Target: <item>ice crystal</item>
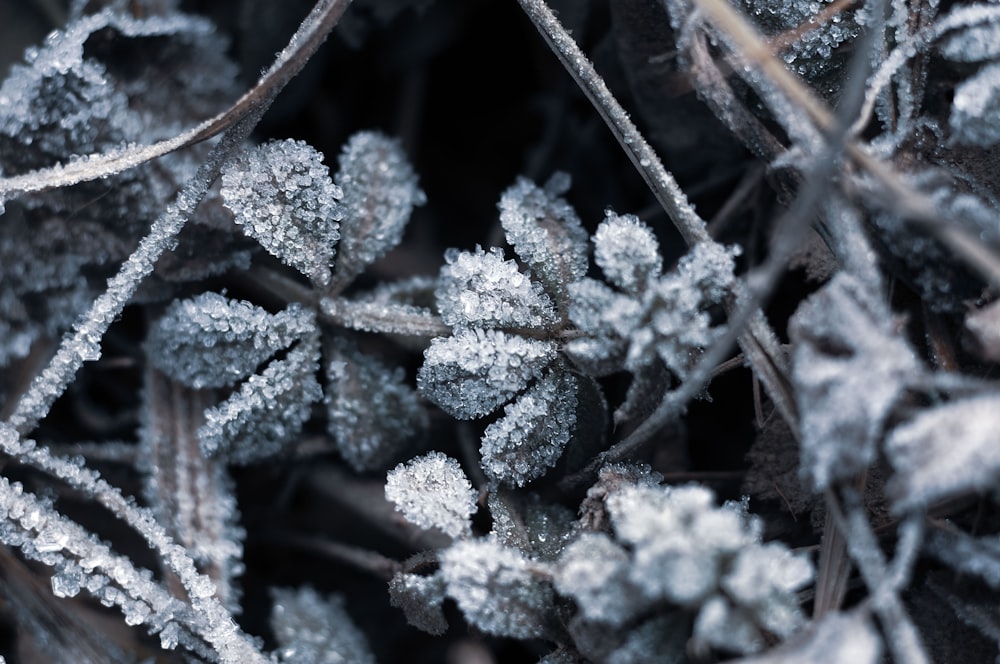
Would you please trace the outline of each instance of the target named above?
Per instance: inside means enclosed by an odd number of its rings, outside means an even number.
[[[340,236],[338,221],[342,218],[343,212],[337,200],[345,195],[331,180],[328,169],[322,162],[323,155],[302,141],[285,140],[269,142],[247,151],[227,163],[222,172],[222,195],[226,205],[234,214],[236,222],[242,225],[246,234],[255,239],[270,253],[301,272],[318,285],[329,283],[336,243]]]
[[[505,407],[503,417],[487,427],[483,435],[481,449],[483,469],[492,481],[522,486],[542,475],[557,462],[576,427],[577,381],[570,373],[562,371],[554,371],[541,379],[513,403]]]
[[[429,452],[395,468],[388,473],[385,491],[386,498],[412,523],[422,528],[436,528],[454,538],[465,537],[471,534],[471,515],[476,512],[476,493],[457,461],[439,452]]]
[[[355,625],[344,605],[343,599],[337,595],[323,600],[313,588],[306,587],[299,589],[272,589],[274,602],[270,620],[275,637],[279,644],[277,654],[280,661],[289,664],[374,664],[375,660],[371,652],[365,636]]]
[[[1000,476],[1000,457],[996,445],[996,433],[1000,424],[1000,397],[988,394],[956,401],[926,410],[893,430],[886,439],[886,453],[894,469],[894,473],[887,488],[896,509],[901,511],[929,505],[960,493],[994,489]]]
[[[547,630],[546,617],[552,609],[553,595],[550,587],[533,579],[528,560],[516,551],[489,540],[464,540],[453,545],[441,553],[441,573],[445,581],[448,595],[454,599],[470,624],[490,634],[524,639],[543,636]]]
[[[343,147],[339,159],[339,169],[333,179],[343,191],[343,217],[341,225],[340,260],[336,269],[338,280],[347,283],[363,271],[367,266],[399,243],[414,207],[423,204],[427,198],[417,183],[417,178],[398,141],[375,131],[362,131],[353,135]]]
[[[543,189],[527,179],[521,178],[503,193],[499,205],[501,223],[508,241],[522,260],[542,284],[548,294],[562,310],[567,301],[567,284],[585,276],[587,268],[587,235],[575,211],[561,196],[569,189],[570,181],[568,175],[561,173],[553,176]]]
[[[402,369],[391,370],[375,357],[361,353],[354,345],[338,339],[330,347],[326,357],[327,388],[325,402],[327,409],[328,429],[342,457],[357,471],[385,470],[422,441],[428,427],[428,417],[414,390],[405,383]]]
[[[833,480],[851,478],[874,461],[877,441],[887,416],[907,384],[921,370],[917,359],[893,326],[891,312],[872,290],[847,273],[839,273],[834,279],[801,305],[789,323],[789,333],[794,343],[793,376],[801,419],[802,472],[819,488],[826,488]]]
[[[556,323],[558,317],[551,301],[540,286],[519,270],[515,261],[504,260],[502,250],[496,248],[487,253],[478,248],[476,252],[448,252],[447,264],[442,270],[435,297],[442,320],[449,325],[487,328],[518,327],[539,328]]]
[[[298,338],[315,329],[314,319],[296,304],[277,314],[271,314],[262,308],[245,301],[238,301],[210,292],[189,299],[174,301],[151,329],[147,343],[150,360],[156,367],[176,380],[196,389],[221,387],[230,385],[251,375],[263,361],[290,345]]]
[[[390,601],[393,606],[403,610],[409,624],[432,635],[441,635],[447,630],[448,624],[441,607],[445,598],[445,584],[441,575],[437,573],[427,576],[397,572],[389,582]]]
[[[205,412],[205,423],[197,431],[204,453],[210,457],[221,455],[231,463],[243,464],[255,462],[277,453],[301,431],[302,426],[311,414],[311,404],[322,398],[322,391],[315,377],[318,366],[318,343],[314,340],[304,339],[289,351],[285,358],[271,362],[262,373],[251,376],[228,399]]]
[[[424,362],[417,376],[418,387],[422,393],[452,416],[461,419],[471,419],[491,412],[514,397],[533,379],[538,378],[546,366],[556,357],[556,346],[555,342],[529,339],[498,330],[459,330],[454,336],[434,339],[424,355]]]

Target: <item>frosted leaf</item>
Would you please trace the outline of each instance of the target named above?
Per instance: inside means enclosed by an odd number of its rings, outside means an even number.
[[[583,533],[567,547],[557,563],[554,575],[554,585],[558,592],[574,599],[582,615],[589,620],[607,623],[619,627],[629,621],[649,604],[640,589],[633,584],[629,577],[630,558],[628,552],[603,533]]]
[[[546,633],[546,619],[553,607],[553,593],[549,587],[532,576],[528,561],[516,551],[489,540],[464,540],[456,543],[441,553],[441,572],[446,584],[447,594],[454,599],[470,624],[489,634],[523,639],[541,637]]]
[[[226,400],[205,412],[205,424],[199,428],[198,434],[203,452],[208,458],[220,455],[229,463],[242,464],[252,463],[279,453],[285,445],[296,438],[311,414],[311,404],[322,398],[322,391],[315,377],[318,366],[318,342],[313,339],[303,339],[283,359],[272,361],[262,373],[251,376]]]
[[[490,480],[504,484],[522,486],[541,476],[558,461],[576,428],[577,384],[575,377],[565,371],[553,371],[504,409],[504,416],[487,427],[482,438],[481,450],[483,471]]]
[[[623,641],[609,653],[604,661],[608,664],[645,664],[653,662],[685,662],[691,660],[687,655],[687,644],[690,626],[685,617],[669,614],[654,616],[628,631]]]
[[[476,512],[477,494],[457,461],[439,452],[433,451],[397,466],[388,473],[385,489],[386,498],[395,505],[408,521],[423,529],[436,528],[453,538],[471,536],[471,515]]]
[[[700,243],[681,259],[674,270],[656,279],[647,279],[641,292],[622,294],[593,279],[581,279],[569,286],[570,300],[569,318],[587,335],[567,342],[566,353],[580,366],[599,375],[626,368],[634,373],[649,365],[662,362],[676,375],[683,379],[703,348],[711,344],[719,334],[708,312],[709,308],[722,302],[734,285],[734,258],[739,252],[739,248],[727,248],[711,243]],[[629,222],[617,222],[611,226],[633,227]],[[617,273],[612,279],[619,281],[626,278]],[[622,263],[628,263],[628,256],[623,254]]]
[[[765,545],[747,547],[740,551],[730,569],[722,579],[721,586],[733,601],[754,615],[758,625],[784,639],[804,625],[805,619],[794,593],[811,582],[813,578],[813,568],[809,560],[802,556],[794,554],[780,543],[770,543]]]
[[[891,312],[866,285],[846,273],[841,273],[801,305],[789,323],[789,334],[793,342],[792,375],[801,421],[802,472],[821,490],[837,479],[853,478],[874,460],[877,442],[887,416],[907,384],[921,370],[918,361],[896,329]]]
[[[641,324],[644,313],[642,303],[635,298],[615,292],[602,282],[594,279],[584,278],[569,285],[571,301],[569,312],[570,319],[576,326],[592,335],[608,337],[627,337]]]
[[[650,229],[634,215],[618,215],[609,210],[604,221],[598,226],[593,239],[595,247],[595,261],[611,283],[626,292],[635,293],[641,291],[649,280],[660,275],[662,264],[658,242]]]
[[[991,21],[986,23],[966,26],[942,39],[938,47],[942,55],[949,60],[957,62],[981,62],[997,59],[1000,55],[1000,23]],[[995,4],[983,4],[977,7],[988,8],[995,8]],[[961,9],[967,11],[974,9],[978,5],[969,5]]]
[[[446,254],[447,264],[443,267],[435,295],[441,319],[448,325],[490,328],[505,327],[518,327],[539,328],[557,323],[558,317],[551,301],[542,288],[519,270],[515,261],[503,259],[503,250],[494,249],[487,253],[478,248],[475,253],[453,251]]]
[[[540,376],[544,368],[555,358],[557,348],[555,342],[530,339],[496,330],[465,329],[448,338],[435,338],[424,354],[424,362],[418,373],[417,382],[419,391],[449,414],[459,419],[472,419],[490,413],[525,388],[530,381]]]
[[[651,599],[665,598],[677,604],[691,606],[701,603],[715,590],[730,558],[743,548],[759,541],[759,524],[734,504],[715,508],[713,492],[703,487],[691,485],[680,487],[627,487],[608,497],[606,504],[616,533],[621,540],[633,545],[634,564],[630,571],[632,581]]]
[[[587,235],[575,211],[561,196],[569,187],[569,178],[564,174],[555,174],[544,189],[521,177],[502,194],[499,204],[501,223],[508,241],[563,312],[568,305],[567,285],[585,276],[587,269]]]
[[[256,240],[271,254],[308,277],[316,284],[324,285],[329,282],[336,243],[340,236],[338,221],[344,213],[337,201],[343,194],[330,179],[328,168],[322,163],[323,155],[302,141],[284,140],[270,142],[246,151],[223,166],[221,193],[226,206],[234,213],[236,222],[243,226],[245,233]]]
[[[221,387],[234,384],[255,372],[259,365],[278,351],[289,346],[299,337],[315,329],[314,317],[296,304],[277,314],[271,314],[262,308],[245,301],[234,300],[215,293],[205,293],[193,298],[174,302],[153,326],[149,334],[147,344],[150,361],[159,369],[177,381],[196,389]]]
[[[403,369],[390,369],[377,359],[359,352],[355,346],[338,339],[329,350],[326,359],[327,390],[325,399],[328,421],[328,430],[343,458],[357,471],[383,471],[422,441],[428,428],[428,416],[415,391],[404,382]]]
[[[543,502],[537,494],[502,490],[490,490],[488,497],[488,509],[494,524],[489,535],[502,545],[515,548],[534,560],[552,561],[559,557],[565,547],[576,535],[576,521],[573,512],[559,504]]]
[[[1000,141],[1000,61],[983,66],[978,73],[964,81],[956,87],[952,101],[949,125],[952,131],[951,139],[959,143],[985,148],[993,145]]]
[[[657,487],[663,480],[662,475],[653,471],[648,465],[629,463],[613,463],[602,466],[598,472],[598,481],[588,489],[585,498],[580,506],[581,526],[593,530],[610,530],[610,514],[606,505],[606,499],[622,490],[636,486],[645,487]]]
[[[341,257],[336,270],[338,281],[345,283],[364,270],[367,266],[399,243],[414,207],[425,203],[426,197],[417,184],[417,178],[398,141],[375,131],[362,131],[351,136],[343,147],[339,159],[339,169],[334,178],[336,183],[343,191],[344,214],[341,225]]]
[[[732,605],[724,597],[716,595],[710,598],[699,610],[695,623],[692,639],[697,648],[709,647],[744,654],[758,652],[764,645],[764,640],[750,613],[743,609]]]
[[[679,260],[675,272],[691,288],[699,293],[704,304],[720,304],[735,284],[735,259],[742,251],[739,246],[726,247],[716,243],[702,242],[695,246]]]
[[[403,610],[409,624],[432,635],[439,636],[447,632],[448,624],[441,607],[445,598],[445,583],[439,572],[428,576],[404,573],[396,573],[389,582],[390,605]]]
[[[376,664],[365,635],[356,627],[344,606],[343,599],[337,595],[323,600],[313,588],[306,587],[299,589],[272,589],[272,595],[274,602],[270,618],[271,627],[279,646],[277,653],[279,661],[289,664]]]
[[[886,439],[885,448],[894,473],[887,486],[887,491],[897,512],[922,508],[944,499],[967,492],[994,490],[1000,477],[1000,451],[995,437],[1000,429],[1000,397],[990,394],[956,401],[923,411],[891,432]]]
[[[847,614],[830,612],[799,635],[778,647],[760,655],[740,660],[742,664],[800,664],[806,662],[822,662],[826,664],[876,664],[882,661],[882,642],[878,633],[860,611]]]

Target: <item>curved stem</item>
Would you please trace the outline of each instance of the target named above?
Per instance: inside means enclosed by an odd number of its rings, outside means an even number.
[[[280,52],[272,65],[256,84],[229,108],[188,131],[150,145],[126,146],[105,154],[90,155],[68,163],[20,175],[0,178],[0,202],[25,193],[42,191],[94,180],[124,171],[177,150],[211,138],[234,126],[256,108],[267,105],[288,82],[297,75],[322,43],[350,4],[352,0],[320,0],[301,25],[284,50]]]

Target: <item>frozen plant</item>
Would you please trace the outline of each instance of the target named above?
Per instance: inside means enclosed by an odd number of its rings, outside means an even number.
[[[717,0],[473,3],[426,0],[319,0],[292,35],[298,3],[222,0],[198,17],[180,0],[80,0],[11,4],[0,32],[4,55],[30,45],[0,83],[0,655],[5,661],[309,663],[461,659],[619,664],[670,661],[770,663],[988,661],[998,654],[997,383],[1000,234],[996,160],[1000,8],[989,2]],[[457,77],[459,62],[493,63]]]

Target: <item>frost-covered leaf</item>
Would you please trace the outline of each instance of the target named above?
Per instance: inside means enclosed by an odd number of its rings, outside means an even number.
[[[236,222],[242,225],[246,234],[258,241],[267,251],[320,285],[328,284],[337,241],[340,237],[338,221],[344,214],[337,200],[344,194],[331,180],[328,168],[322,163],[323,155],[303,141],[284,140],[269,142],[246,151],[223,166],[221,192],[226,206],[234,213]]]
[[[524,389],[531,380],[539,377],[544,369],[556,356],[555,342],[530,339],[496,330],[465,329],[448,338],[435,338],[424,354],[424,362],[418,373],[417,382],[420,392],[452,416],[461,419],[471,419],[490,413]]]
[[[631,560],[627,551],[603,533],[583,533],[567,547],[557,562],[554,575],[554,586],[559,593],[573,598],[583,616],[588,620],[620,626],[626,623],[649,605],[649,601],[630,578],[629,571]]]
[[[299,589],[272,589],[272,596],[274,601],[270,618],[271,626],[279,646],[277,653],[280,662],[291,664],[375,664],[375,659],[371,653],[366,637],[355,625],[346,609],[342,597],[336,596],[324,600],[313,588],[306,587]]]
[[[338,282],[346,284],[365,269],[368,265],[398,244],[414,207],[423,204],[427,198],[417,184],[417,178],[398,141],[375,131],[362,131],[351,136],[342,149],[339,159],[339,169],[334,178],[335,182],[343,191],[344,214],[341,225],[341,256],[335,272]]]
[[[447,632],[448,624],[442,609],[442,604],[445,598],[445,583],[439,572],[426,576],[397,572],[389,582],[390,605],[403,610],[409,624],[432,635],[439,636]]]
[[[611,283],[626,292],[635,293],[641,291],[649,280],[659,276],[662,269],[662,261],[658,242],[650,229],[634,215],[618,215],[608,210],[605,218],[598,227],[593,238],[595,249],[595,261]]]
[[[957,86],[954,93],[949,121],[952,139],[960,143],[985,148],[993,145],[1000,141],[1000,62],[995,62],[984,66],[974,75]]]
[[[908,381],[920,372],[918,360],[896,329],[894,319],[888,308],[869,287],[846,273],[841,273],[801,305],[789,323],[789,334],[793,342],[793,377],[801,420],[802,471],[817,488],[826,488],[832,481],[853,477],[872,463],[884,423]]]
[[[1000,429],[1000,396],[988,394],[956,401],[923,411],[891,432],[885,441],[886,453],[895,472],[886,487],[896,510],[903,511],[927,506],[937,501],[963,493],[996,489],[1000,476],[1000,449],[997,445],[997,434]]]
[[[415,391],[404,382],[404,373],[402,369],[391,370],[374,357],[361,353],[356,347],[342,340],[336,340],[327,350],[326,359],[327,390],[325,400],[328,419],[328,430],[343,458],[357,471],[384,470],[422,442],[428,426],[428,416]]]
[[[210,292],[188,299],[174,302],[153,326],[149,334],[147,344],[150,361],[159,369],[177,381],[196,389],[221,387],[231,385],[255,372],[259,365],[278,351],[291,345],[298,338],[315,330],[314,318],[295,303],[277,314],[271,314],[262,308],[245,301],[238,301]]]
[[[510,490],[494,489],[489,492],[488,506],[493,525],[490,534],[502,545],[516,548],[523,554],[535,560],[554,561],[562,552],[564,548],[576,535],[577,525],[573,512],[559,504],[545,502],[536,494]]]
[[[565,371],[554,370],[540,380],[530,389],[504,408],[504,417],[487,426],[482,438],[481,450],[483,470],[492,481],[504,484],[522,486],[541,476],[559,460],[576,427],[577,381],[573,375]]]
[[[879,634],[862,612],[858,611],[849,614],[829,613],[801,633],[784,644],[763,654],[740,660],[741,664],[800,664],[806,662],[822,662],[826,664],[876,664],[882,661],[882,642]]]
[[[205,424],[199,428],[198,433],[203,452],[209,457],[222,455],[227,462],[237,464],[252,463],[279,453],[286,444],[296,438],[311,414],[311,404],[322,398],[322,391],[316,377],[319,356],[318,341],[307,337],[294,346],[283,359],[272,361],[262,373],[251,376],[226,400],[205,412]]]
[[[740,509],[732,506],[716,508],[711,490],[695,485],[679,487],[650,487],[642,486],[625,488],[609,497],[606,504],[616,533],[620,539],[634,547],[634,564],[630,571],[632,580],[651,599],[666,598],[675,603],[687,606],[698,605],[715,591],[729,559],[741,549],[759,541],[759,524]]]
[[[454,599],[470,624],[489,634],[524,639],[544,636],[547,631],[547,619],[553,607],[553,593],[548,585],[533,577],[528,560],[515,550],[489,540],[464,540],[456,543],[441,553],[441,573],[446,583],[447,594]]]
[[[560,173],[553,176],[543,189],[526,179],[520,178],[503,193],[499,205],[501,222],[508,241],[563,313],[568,306],[567,285],[585,276],[587,269],[587,234],[573,208],[560,196],[570,188],[569,175]]]
[[[804,556],[794,554],[781,543],[771,543],[758,546],[747,547],[740,551],[730,568],[721,581],[721,586],[738,605],[752,612],[756,624],[773,634],[782,638],[786,638],[805,624],[805,618],[794,593],[811,582],[814,575],[813,565]]]
[[[692,639],[694,646],[699,649],[714,648],[724,651],[744,654],[757,652],[763,648],[764,640],[749,611],[734,605],[722,596],[714,595],[703,604],[696,617]]]
[[[512,327],[540,328],[557,322],[558,316],[550,300],[541,287],[520,271],[515,261],[504,260],[502,250],[494,249],[487,253],[478,248],[476,252],[449,251],[446,255],[447,263],[442,269],[438,287],[435,293],[438,310],[443,321],[449,325],[487,328]]]
[[[412,523],[424,529],[435,528],[454,538],[466,537],[471,534],[471,515],[475,513],[477,494],[457,461],[439,452],[433,451],[397,466],[388,473],[385,489],[386,498]]]
[[[676,375],[683,378],[703,348],[711,344],[720,331],[714,327],[709,309],[723,301],[734,283],[734,258],[739,252],[738,248],[725,248],[713,243],[700,243],[681,259],[675,269],[657,278],[647,279],[641,292],[622,294],[593,279],[581,279],[570,285],[570,318],[585,335],[567,342],[566,353],[580,366],[599,375],[626,368],[634,373],[651,364],[663,363]],[[620,232],[646,234],[628,222],[615,222],[606,227]],[[623,254],[617,267],[612,267],[615,280],[628,284],[633,277],[624,277],[620,272],[627,262],[627,255]],[[605,263],[616,265],[612,258],[604,258]]]

